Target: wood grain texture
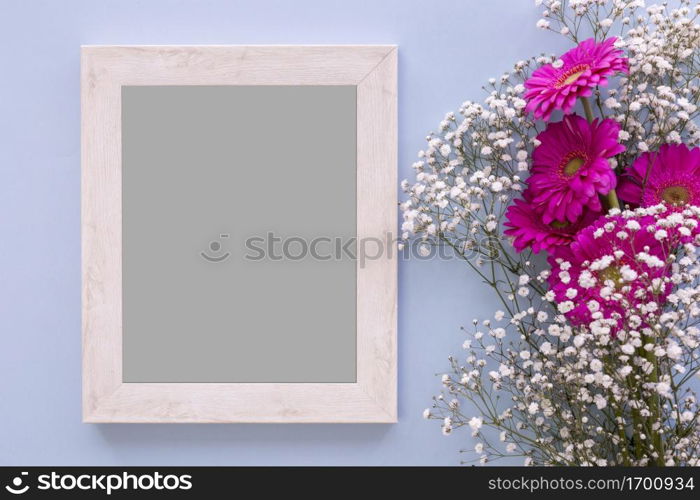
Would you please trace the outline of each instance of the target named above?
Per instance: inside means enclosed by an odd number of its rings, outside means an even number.
[[[386,46],[84,46],[82,50],[84,55],[90,56],[95,74],[106,76],[119,81],[121,85],[358,85],[394,47]]]
[[[397,292],[397,262],[395,242],[397,195],[397,63],[397,50],[393,49],[360,83],[357,89],[357,227],[358,241],[383,241],[384,252],[378,259],[357,260],[357,328],[358,350],[358,383],[386,414],[388,421],[397,421],[397,348],[396,344]]]
[[[83,388],[83,418],[85,422],[161,423],[296,422],[393,422],[397,421],[396,252],[392,240],[396,223],[397,181],[397,48],[390,46],[85,46],[81,55],[81,112],[82,166],[81,181]],[[385,243],[385,251],[380,258],[357,262],[357,383],[298,383],[122,383],[121,87],[125,85],[357,85],[357,238],[374,238]]]
[[[121,281],[121,90],[118,82],[97,72],[95,58],[84,52],[81,59],[81,225],[83,368],[83,412],[85,416],[93,414],[103,398],[115,392],[121,384],[121,352],[122,312]]]

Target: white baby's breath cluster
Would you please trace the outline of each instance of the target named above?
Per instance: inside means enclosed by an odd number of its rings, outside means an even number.
[[[497,233],[505,208],[514,195],[521,191],[523,175],[527,172],[529,156],[539,131],[535,123],[524,115],[523,84],[534,66],[551,62],[551,58],[543,56],[531,60],[517,62],[510,72],[490,81],[487,88],[489,93],[484,104],[468,101],[461,106],[458,114],[448,113],[440,125],[440,132],[427,137],[428,148],[419,152],[419,160],[413,164],[416,174],[416,182],[412,184],[404,180],[401,188],[410,196],[401,206],[403,214],[402,235],[404,239],[417,235],[428,243],[446,243],[463,256],[475,253],[490,260],[495,252],[504,251]],[[483,259],[479,258],[476,263],[480,266]]]
[[[456,113],[448,113],[414,164],[415,180],[402,182],[405,199],[401,206],[403,239],[419,239],[426,245],[446,245],[494,291],[502,306],[493,319],[475,322],[462,354],[450,356],[452,371],[443,377],[444,390],[424,416],[441,420],[445,435],[460,427],[468,427],[478,442],[471,448],[482,463],[504,456],[522,455],[526,464],[579,464],[583,465],[654,464],[699,465],[700,435],[697,400],[688,385],[698,371],[699,315],[697,242],[688,243],[662,264],[669,267],[673,290],[666,305],[649,301],[627,309],[620,333],[614,338],[603,319],[575,328],[563,317],[567,306],[555,303],[546,283],[550,272],[543,256],[516,252],[503,232],[504,211],[524,188],[537,135],[545,127],[524,112],[524,84],[533,70],[545,63],[558,63],[555,56],[544,55],[516,63],[507,73],[488,81],[484,103],[466,101]],[[700,103],[700,28],[697,22],[699,7],[683,0],[674,5],[646,5],[641,0],[538,0],[544,12],[538,26],[579,42],[593,35],[598,41],[615,36],[629,59],[630,72],[592,96],[593,106],[622,125],[619,139],[627,149],[612,166],[622,169],[640,154],[667,142],[700,143],[697,121]],[[688,213],[682,223],[693,224],[698,214]],[[633,224],[639,213],[625,212]],[[621,298],[612,289],[609,300]],[[664,238],[663,227],[659,227],[658,238]]]
[[[700,66],[700,27],[697,23],[700,8],[689,1],[678,2],[677,8],[671,8],[666,4],[645,6],[644,0],[574,0],[567,2],[553,0],[540,2],[544,8],[543,19],[549,23],[547,29],[564,34],[574,42],[580,41],[581,37],[593,35],[600,39],[617,36],[616,46],[626,51],[630,67],[630,74],[619,79],[605,94],[595,94],[595,103],[601,112],[622,124],[621,140],[628,148],[622,159],[630,162],[640,153],[657,148],[661,144],[683,142],[690,146],[700,144],[700,129],[696,123],[700,85],[698,74]],[[582,30],[581,23],[586,24],[587,30]]]
[[[700,259],[698,235],[681,242],[679,228],[689,229],[688,234],[697,233],[700,208],[692,207],[669,215],[663,206],[619,213],[632,229],[641,217],[654,217],[653,233],[665,234],[670,247],[680,248],[656,264],[670,269],[662,284],[649,279],[647,300],[629,303],[624,285],[612,289],[605,305],[619,303],[622,316],[614,321],[597,313],[601,304],[588,302],[594,316],[588,325],[570,326],[550,293],[540,297],[533,294],[513,300],[491,320],[475,321],[463,346],[466,353],[450,357],[452,371],[442,376],[444,390],[423,416],[440,419],[445,435],[460,427],[468,427],[477,442],[473,449],[482,463],[506,456],[522,456],[526,465],[700,465],[700,416],[695,394],[687,388],[688,382],[700,372]],[[650,258],[642,251],[634,257],[638,265],[628,265],[629,280],[640,278]],[[669,307],[661,308],[655,299],[664,283],[677,286],[666,299]],[[611,263],[620,258],[613,251],[599,260]],[[611,334],[613,324],[618,322],[625,326]],[[527,283],[527,277],[517,281]]]

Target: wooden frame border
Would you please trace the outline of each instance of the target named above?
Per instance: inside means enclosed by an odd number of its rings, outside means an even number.
[[[83,421],[111,423],[344,422],[397,422],[396,261],[388,251],[380,258],[357,266],[357,383],[122,383],[121,178],[121,85],[357,85],[357,238],[393,236],[396,224],[397,182],[397,47],[393,46],[83,46],[81,50],[82,165],[81,186],[83,394]]]

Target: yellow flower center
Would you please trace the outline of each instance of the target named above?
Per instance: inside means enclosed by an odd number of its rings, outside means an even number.
[[[587,160],[587,155],[582,151],[573,151],[568,154],[561,160],[560,167],[560,171],[563,176],[567,177],[571,177],[583,167]]]
[[[683,186],[678,185],[667,187],[661,191],[661,198],[666,202],[673,205],[684,205],[689,202],[690,194],[687,188]]]
[[[620,289],[623,283],[622,276],[618,267],[611,265],[606,268],[598,273],[598,277],[601,282],[604,283],[607,281],[612,281],[614,284],[615,289]]]
[[[580,64],[570,68],[564,72],[556,79],[555,84],[555,88],[561,88],[565,86],[570,85],[576,81],[585,71],[589,69],[589,66],[585,64]]]
[[[561,229],[566,227],[570,225],[568,221],[558,221],[556,220],[551,223],[550,224],[551,227],[557,229]]]
[[[571,176],[575,174],[583,165],[585,163],[585,159],[579,156],[575,156],[567,161],[563,167],[563,171],[566,176]]]

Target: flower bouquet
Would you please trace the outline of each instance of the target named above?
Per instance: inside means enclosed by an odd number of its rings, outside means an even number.
[[[574,46],[560,57],[544,55],[516,63],[512,71],[489,81],[485,103],[465,102],[456,114],[448,114],[415,164],[416,182],[403,181],[403,239],[417,238],[421,245],[446,245],[494,291],[502,307],[489,319],[475,320],[465,331],[464,353],[449,357],[451,370],[442,376],[443,390],[423,416],[440,420],[444,435],[466,426],[474,437],[473,458],[483,463],[500,457],[521,456],[527,465],[700,465],[700,419],[698,403],[691,386],[700,370],[700,147],[700,130],[696,124],[700,94],[700,7],[684,0],[673,6],[645,6],[642,0],[537,0],[544,10],[537,27],[566,36]]]

